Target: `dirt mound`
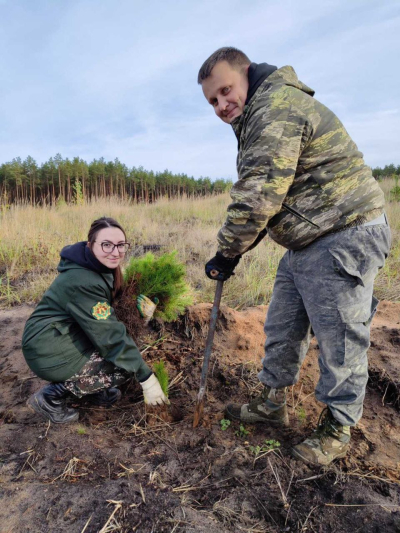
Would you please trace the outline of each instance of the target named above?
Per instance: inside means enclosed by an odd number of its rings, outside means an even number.
[[[110,410],[96,409],[80,404],[80,422],[60,427],[48,424],[28,411],[25,402],[44,383],[31,374],[23,359],[20,343],[24,322],[33,309],[23,307],[1,312],[0,329],[0,419],[0,489],[3,504],[0,509],[1,532],[109,532],[114,531],[161,532],[241,532],[315,531],[340,533],[349,530],[371,532],[400,530],[400,458],[399,371],[400,305],[383,301],[373,324],[370,357],[371,378],[366,395],[364,417],[354,432],[349,456],[330,469],[312,469],[290,458],[290,447],[303,439],[315,423],[321,408],[312,394],[319,375],[317,344],[313,343],[303,368],[300,381],[291,391],[289,400],[291,427],[285,431],[270,428],[232,425],[223,431],[220,422],[225,404],[231,401],[243,403],[260,390],[257,373],[263,353],[265,306],[238,312],[222,306],[213,352],[203,426],[195,430],[191,428],[211,305],[203,304],[192,307],[180,322],[146,336],[145,357],[151,362],[162,358],[166,362],[172,381],[170,400],[184,412],[184,419],[174,424],[146,425],[145,409],[138,385],[132,382],[125,387],[122,401]]]

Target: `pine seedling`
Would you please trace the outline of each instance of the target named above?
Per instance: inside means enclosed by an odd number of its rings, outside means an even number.
[[[136,287],[137,295],[142,294],[154,301],[154,298],[158,298],[159,302],[154,317],[158,317],[167,322],[175,321],[180,314],[184,313],[186,307],[193,302],[189,287],[185,280],[185,276],[186,270],[184,265],[177,260],[176,255],[177,251],[173,251],[156,258],[152,253],[148,253],[143,257],[131,259],[125,271],[124,278],[127,283],[134,283]]]
[[[162,390],[167,397],[168,397],[168,391],[169,379],[168,372],[163,361],[161,359],[159,362],[155,362],[153,365],[154,372],[160,384]]]

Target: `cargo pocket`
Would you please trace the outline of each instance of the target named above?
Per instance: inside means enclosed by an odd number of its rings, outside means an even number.
[[[347,365],[351,366],[357,362],[369,348],[370,330],[369,326],[376,312],[379,300],[373,296],[371,303],[367,302],[359,303],[346,307],[338,309],[343,327],[339,327],[338,338],[338,361],[340,365]]]
[[[64,335],[69,334],[71,327],[74,324],[68,323],[57,322],[52,324],[52,328],[56,329],[61,335]]]
[[[361,272],[363,269],[359,267],[364,261],[360,261],[360,258],[356,259],[355,254],[348,253],[346,250],[334,249],[329,249],[329,253],[334,257],[335,263],[334,270],[340,275],[344,278],[349,278],[354,280],[360,285],[364,287],[363,275]]]

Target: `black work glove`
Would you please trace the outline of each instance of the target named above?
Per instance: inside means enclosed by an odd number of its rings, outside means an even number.
[[[234,270],[241,258],[241,255],[237,255],[236,257],[232,258],[228,258],[224,257],[222,253],[218,252],[211,260],[206,263],[205,268],[205,272],[208,277],[213,280],[226,281],[230,276],[234,274]],[[218,275],[214,277],[210,274],[213,270],[218,271]]]

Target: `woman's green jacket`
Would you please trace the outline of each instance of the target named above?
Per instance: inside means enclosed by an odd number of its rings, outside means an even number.
[[[23,354],[31,370],[42,379],[53,382],[62,382],[79,372],[95,350],[105,359],[128,372],[135,373],[138,381],[144,381],[151,373],[134,342],[127,334],[125,326],[117,320],[111,302],[114,277],[112,272],[103,273],[92,270],[62,257],[58,267],[59,275],[46,292],[35,310],[26,323],[22,341]]]

